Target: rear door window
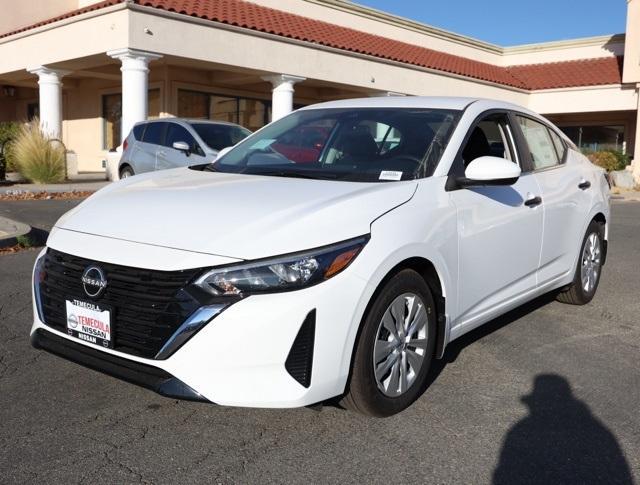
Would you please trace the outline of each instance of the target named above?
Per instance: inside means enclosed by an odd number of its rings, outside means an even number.
[[[145,124],[137,124],[139,125],[134,126],[133,130],[134,138],[139,141],[142,141],[144,132],[147,125]]]
[[[551,128],[549,131],[560,162],[562,162],[564,159],[566,151],[566,147],[560,136],[556,134]]]
[[[167,123],[163,122],[156,122],[148,124],[143,136],[143,142],[158,145],[163,145],[165,136],[166,127]]]
[[[534,170],[544,169],[558,165],[561,161],[555,147],[548,128],[544,124],[526,117],[517,115],[516,117],[528,146],[529,151]]]

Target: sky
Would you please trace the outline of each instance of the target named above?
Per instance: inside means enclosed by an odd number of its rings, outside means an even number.
[[[440,28],[502,46],[508,46],[611,34],[624,33],[626,26],[626,0],[393,0],[353,0],[354,2],[425,23]]]

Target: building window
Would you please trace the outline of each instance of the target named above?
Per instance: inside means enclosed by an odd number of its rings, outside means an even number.
[[[625,132],[625,127],[620,125],[604,125],[602,126],[564,126],[559,128],[577,145],[579,149],[587,151],[614,150],[626,153]]]
[[[209,117],[208,96],[207,94],[197,92],[178,90],[178,116],[196,119],[206,119]]]
[[[103,149],[108,150],[114,149],[121,143],[122,93],[102,95],[103,140]],[[148,90],[148,118],[153,119],[158,118],[160,113],[160,89],[157,88]]]
[[[39,102],[33,102],[27,104],[27,117],[28,121],[32,121],[35,118],[39,118]]]
[[[269,122],[271,111],[270,101],[213,94],[187,90],[178,90],[178,111],[177,116],[183,118],[208,119],[235,123],[254,131],[260,128]]]

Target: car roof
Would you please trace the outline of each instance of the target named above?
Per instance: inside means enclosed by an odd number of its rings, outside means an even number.
[[[158,122],[164,122],[185,123],[192,124],[190,123],[207,124],[216,125],[235,126],[242,127],[242,126],[234,123],[223,121],[205,119],[189,118],[167,117],[163,118],[159,118],[151,120],[147,120],[136,123],[136,125],[142,124],[146,124]]]
[[[490,105],[496,108],[516,110],[526,112],[530,112],[526,108],[513,104],[501,101],[489,99],[468,97],[446,97],[424,96],[382,96],[376,97],[361,98],[333,101],[316,104],[301,108],[302,110],[315,109],[340,108],[410,108],[463,110],[475,103],[481,103],[484,105]]]

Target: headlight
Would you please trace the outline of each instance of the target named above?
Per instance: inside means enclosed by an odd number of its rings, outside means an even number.
[[[358,238],[312,250],[255,262],[214,269],[206,273],[195,281],[196,285],[213,295],[237,295],[294,290],[313,285],[329,279],[344,270],[355,258],[368,240],[367,236]]]

